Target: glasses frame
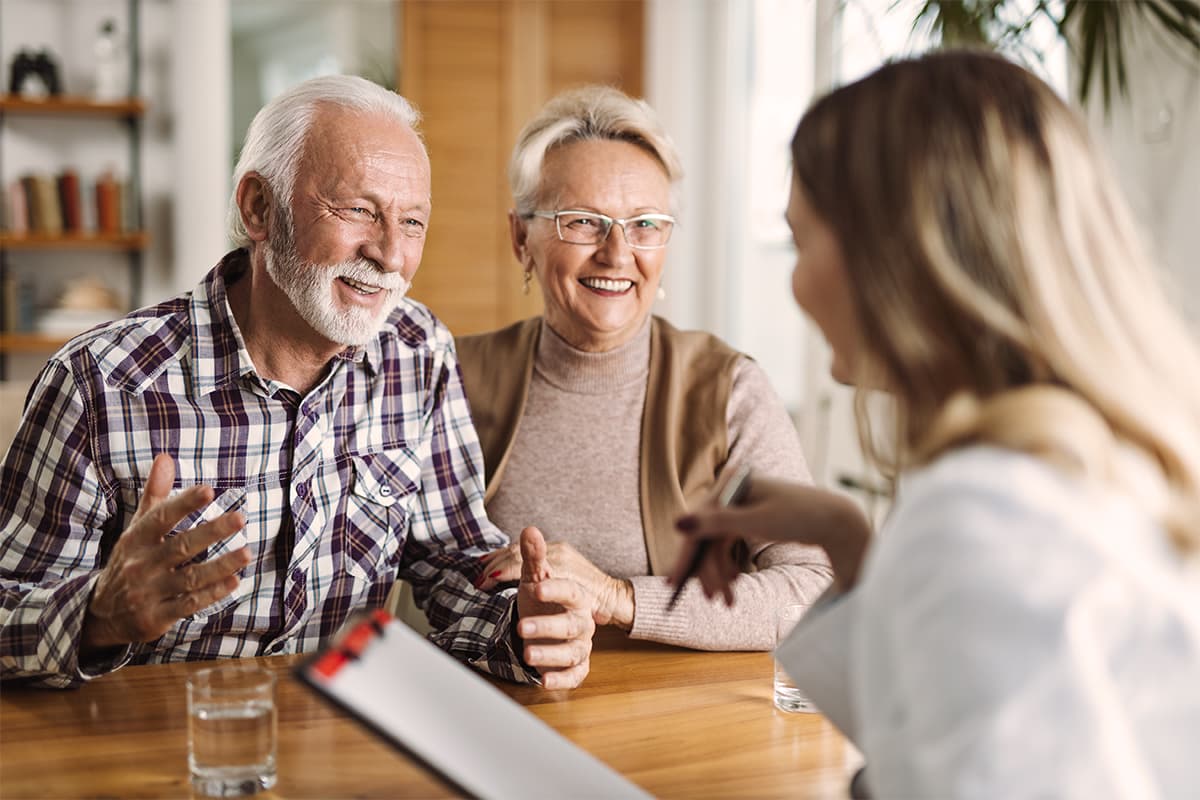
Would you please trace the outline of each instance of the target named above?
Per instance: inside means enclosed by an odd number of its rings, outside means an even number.
[[[527,218],[534,217],[554,220],[556,233],[559,240],[565,243],[583,246],[598,246],[604,244],[615,226],[619,225],[629,247],[640,250],[655,250],[664,248],[669,242],[674,226],[678,224],[676,218],[671,215],[659,213],[640,214],[629,218],[614,218],[598,212],[579,209],[565,209],[557,211],[536,210],[526,214]],[[601,219],[606,225],[603,235],[595,242],[577,242],[565,238],[560,222],[561,215],[582,214]],[[640,245],[632,243],[625,224],[642,220],[652,220],[669,222],[672,229],[668,231],[666,241],[658,245]]]

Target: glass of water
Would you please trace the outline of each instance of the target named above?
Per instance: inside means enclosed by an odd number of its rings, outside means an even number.
[[[817,712],[817,708],[799,689],[777,657],[774,661],[774,676],[773,701],[776,708],[786,712]],[[807,610],[809,606],[796,604],[782,606],[776,613],[776,648],[784,641]]]
[[[192,785],[197,794],[215,797],[230,797],[254,794],[272,788],[276,782],[277,720],[274,673],[252,665],[229,664],[194,672],[187,681],[189,723],[189,767]]]

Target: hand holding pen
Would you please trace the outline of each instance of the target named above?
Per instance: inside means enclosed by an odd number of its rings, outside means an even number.
[[[706,538],[694,542],[690,557],[686,559],[682,575],[677,567],[671,578],[675,588],[668,604],[668,611],[673,610],[683,591],[688,580],[697,576],[714,546],[714,539]],[[749,493],[751,473],[749,467],[741,467],[726,480],[717,494],[716,503],[717,508],[726,508],[737,505],[743,501]],[[684,522],[692,517],[689,515],[678,522],[676,526],[685,532]],[[724,593],[727,604],[731,604],[732,597],[726,586]]]
[[[751,484],[750,477],[735,474],[719,493],[718,501],[696,509],[676,522],[676,528],[688,538],[689,545],[670,579],[678,594],[684,581],[693,575],[699,579],[707,596],[723,595],[727,603],[732,603],[732,585],[740,573],[740,564],[734,556],[734,544],[740,541],[750,543],[793,542],[823,548],[832,568],[834,583],[844,592],[856,585],[859,570],[872,536],[872,526],[857,504],[844,493],[830,491],[812,485],[755,476]]]

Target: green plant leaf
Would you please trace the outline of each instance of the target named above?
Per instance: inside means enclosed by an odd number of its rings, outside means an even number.
[[[1184,0],[1151,0],[1136,6],[1148,16],[1152,17],[1170,33],[1182,39],[1200,52],[1200,6],[1194,5]]]
[[[940,37],[943,46],[968,46],[984,44],[1032,56],[1041,62],[1045,55],[1027,40],[1034,19],[1041,14],[1054,23],[1060,37],[1067,42],[1079,73],[1078,98],[1081,103],[1090,102],[1097,83],[1106,114],[1110,112],[1114,93],[1128,97],[1129,79],[1126,55],[1130,26],[1144,19],[1200,57],[1200,0],[1065,0],[1060,4],[1039,0],[1022,22],[1013,23],[1004,11],[1006,4],[1014,8],[1025,0],[925,0],[914,17],[913,31],[921,24],[928,24],[930,32]],[[1055,6],[1062,10],[1056,15]]]

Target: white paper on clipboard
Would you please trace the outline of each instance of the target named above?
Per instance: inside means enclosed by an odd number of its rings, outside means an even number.
[[[380,612],[351,630],[338,645],[299,666],[295,672],[301,680],[468,795],[489,800],[533,800],[549,798],[650,798],[649,794],[551,728],[482,677],[402,623]],[[346,659],[347,651],[358,654]]]

